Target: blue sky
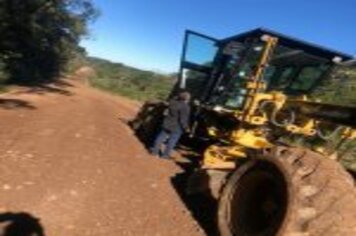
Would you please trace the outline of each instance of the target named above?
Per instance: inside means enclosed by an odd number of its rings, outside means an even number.
[[[92,37],[88,40],[84,40],[82,44],[91,56],[95,56],[141,68],[164,72],[174,72],[178,70],[179,61],[184,33],[185,29],[190,29],[219,38],[224,38],[248,30],[259,27],[266,27],[299,38],[316,43],[351,54],[356,55],[356,0],[93,0],[102,13],[96,23],[92,25]]]

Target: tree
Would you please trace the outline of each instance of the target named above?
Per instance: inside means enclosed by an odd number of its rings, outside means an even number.
[[[6,72],[10,75],[9,81],[12,82],[29,84],[49,81],[57,78],[73,54],[81,51],[79,44],[80,39],[88,34],[88,23],[96,18],[97,12],[90,0],[0,0],[0,60],[4,63]]]

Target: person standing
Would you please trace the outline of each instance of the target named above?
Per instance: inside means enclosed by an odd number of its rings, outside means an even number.
[[[151,149],[151,154],[159,157],[160,153],[162,144],[167,140],[165,148],[160,158],[169,159],[173,150],[184,132],[189,132],[189,126],[190,108],[189,104],[191,96],[189,92],[181,92],[176,99],[171,100],[169,103],[168,110],[163,122],[161,130],[155,140],[152,148]]]

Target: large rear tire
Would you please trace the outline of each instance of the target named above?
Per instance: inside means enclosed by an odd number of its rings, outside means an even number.
[[[250,161],[235,171],[227,182],[219,201],[218,219],[220,236],[273,236],[277,235],[288,236],[351,236],[356,235],[356,192],[353,179],[340,164],[321,155],[301,148],[294,148],[278,147],[268,151],[262,156]]]

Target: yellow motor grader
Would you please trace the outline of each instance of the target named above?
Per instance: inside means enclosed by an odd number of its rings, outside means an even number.
[[[266,29],[259,28],[230,38],[219,40],[191,31],[186,32],[178,80],[168,99],[172,99],[181,90],[189,91],[193,96],[190,140],[196,140],[206,145],[205,151],[201,153],[201,164],[189,181],[188,191],[193,194],[200,191],[207,191],[218,200],[218,225],[220,236],[268,236],[281,235],[285,236],[340,235],[349,236],[356,235],[356,193],[353,179],[339,161],[345,154],[346,146],[351,147],[356,136],[356,104],[340,104],[339,100],[346,96],[340,91],[336,91],[338,84],[348,83],[347,78],[337,76],[337,72],[354,63],[352,56],[300,40]],[[162,112],[165,108],[164,103],[146,103],[133,124],[138,134],[145,135],[150,140],[159,125]],[[351,87],[349,97],[356,96]]]

